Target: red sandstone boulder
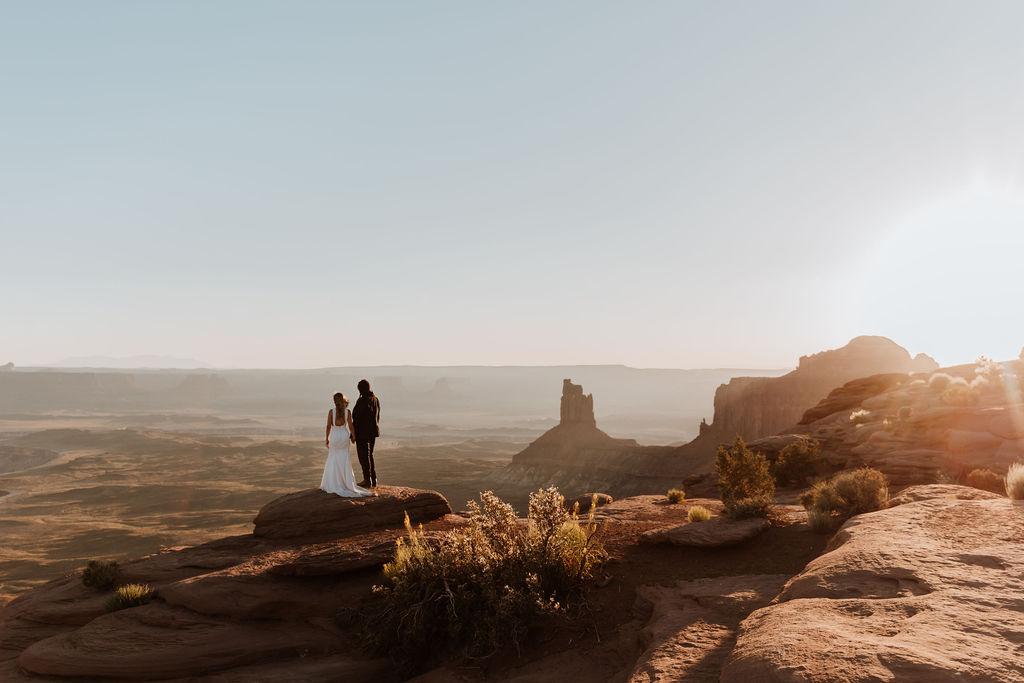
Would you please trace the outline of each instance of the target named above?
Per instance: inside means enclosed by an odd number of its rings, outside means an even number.
[[[722,671],[721,683],[776,682],[866,683],[870,681],[937,683],[969,681],[1020,682],[1022,678],[1021,642],[1024,626],[1024,508],[1007,499],[964,500],[947,498],[948,490],[936,498],[909,503],[852,518],[836,533],[825,554],[810,562],[802,573],[791,579],[773,604],[757,611],[743,622],[735,649]],[[977,496],[976,490],[960,492],[966,496]]]
[[[358,498],[344,498],[315,488],[286,495],[272,501],[261,509],[254,520],[254,535],[265,538],[328,537],[340,538],[376,529],[402,527],[406,513],[413,524],[428,522],[451,513],[451,508],[443,496],[436,492],[402,487],[381,486],[375,489],[377,496]]]

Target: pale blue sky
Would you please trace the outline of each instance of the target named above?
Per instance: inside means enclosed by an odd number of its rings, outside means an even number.
[[[77,355],[169,354],[225,366],[300,367],[366,364],[478,364],[624,363],[641,367],[788,366],[800,355],[840,345],[859,333],[883,334],[947,363],[1016,355],[1024,343],[1022,256],[1024,240],[1024,4],[1012,2],[378,2],[93,2],[0,2],[0,360],[26,365]]]

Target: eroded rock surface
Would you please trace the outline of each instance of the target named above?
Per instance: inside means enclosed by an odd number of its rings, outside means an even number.
[[[650,543],[667,543],[672,545],[709,548],[735,545],[755,537],[770,526],[770,522],[763,518],[757,518],[734,520],[723,517],[716,517],[703,522],[689,522],[685,524],[646,532],[641,537],[641,542]]]
[[[342,537],[370,529],[402,526],[406,513],[414,524],[435,519],[452,512],[448,502],[437,492],[399,487],[381,486],[375,489],[377,495],[371,497],[345,498],[316,489],[310,489],[283,496],[265,505],[254,519],[253,535],[269,538],[288,538],[321,536]]]
[[[810,562],[805,570],[788,582],[774,603],[753,613],[742,625],[737,644],[722,672],[722,683],[814,681],[834,683],[889,681],[933,683],[968,681],[1021,682],[1024,667],[1024,506],[1007,499],[951,499],[949,490],[933,492],[940,497],[924,499],[853,518],[838,531],[825,554]]]

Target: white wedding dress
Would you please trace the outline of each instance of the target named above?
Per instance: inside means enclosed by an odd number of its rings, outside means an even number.
[[[374,495],[372,491],[357,486],[351,464],[350,437],[347,425],[347,419],[343,420],[346,424],[340,425],[335,424],[335,414],[333,408],[330,413],[331,419],[331,426],[328,455],[320,486],[324,491],[345,497],[357,497]]]

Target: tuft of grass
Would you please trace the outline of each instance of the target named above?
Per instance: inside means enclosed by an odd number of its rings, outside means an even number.
[[[82,583],[87,587],[94,588],[101,591],[109,591],[113,589],[116,584],[119,573],[119,569],[117,561],[107,561],[89,560],[86,566],[82,571]]]
[[[811,530],[816,533],[828,533],[832,531],[833,527],[833,518],[831,512],[812,507],[807,510],[808,523]]]
[[[1005,480],[1005,490],[1008,497],[1015,500],[1024,500],[1024,463],[1014,463],[1009,467]]]
[[[108,612],[116,611],[149,603],[153,595],[154,591],[149,585],[141,584],[127,584],[117,588],[115,592],[110,595],[105,605]]]
[[[584,522],[573,511],[565,510],[563,496],[553,487],[530,495],[528,525],[521,525],[513,508],[489,491],[480,494],[480,502],[470,501],[468,523],[433,542],[406,520],[407,539],[399,539],[393,561],[383,566],[384,584],[373,588],[383,609],[369,616],[364,633],[371,651],[394,658],[406,674],[415,673],[446,657],[483,658],[510,644],[516,646],[529,635],[543,615],[562,614],[581,596],[596,567],[605,557],[592,511]]]
[[[675,504],[681,503],[685,501],[685,491],[681,489],[677,489],[673,488],[668,490],[666,495],[669,502]]]
[[[707,508],[699,505],[691,507],[688,511],[688,520],[691,522],[702,522],[710,520],[711,514]]]
[[[718,447],[716,457],[716,468],[719,480],[718,484],[726,514],[733,518],[760,517],[768,516],[775,487],[767,459],[761,454],[750,451],[741,437],[737,436],[732,448]]]
[[[1000,494],[1004,494],[1006,490],[1006,481],[1004,477],[989,469],[985,468],[979,468],[971,471],[966,478],[966,484],[972,487]]]

